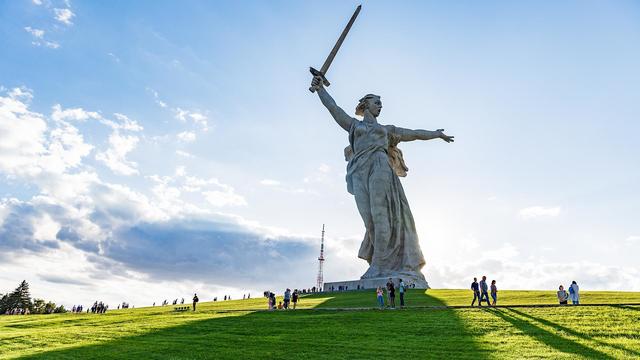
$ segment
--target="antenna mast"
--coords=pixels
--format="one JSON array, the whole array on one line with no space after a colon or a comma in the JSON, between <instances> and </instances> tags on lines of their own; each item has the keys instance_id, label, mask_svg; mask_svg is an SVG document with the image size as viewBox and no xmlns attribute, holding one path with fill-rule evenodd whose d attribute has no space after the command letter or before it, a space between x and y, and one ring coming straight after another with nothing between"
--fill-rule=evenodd
<instances>
[{"instance_id":1,"label":"antenna mast","mask_svg":"<svg viewBox=\"0 0 640 360\"><path fill-rule=\"evenodd\" d=\"M321 291L319 290L322 289L324 281L323 280L323 264L325 260L324 255L324 233L325 235L324 223L322 229L321 243L320 254L318 258L319 263L318 268L317 282L316 287L317 291Z\"/></svg>"}]
</instances>

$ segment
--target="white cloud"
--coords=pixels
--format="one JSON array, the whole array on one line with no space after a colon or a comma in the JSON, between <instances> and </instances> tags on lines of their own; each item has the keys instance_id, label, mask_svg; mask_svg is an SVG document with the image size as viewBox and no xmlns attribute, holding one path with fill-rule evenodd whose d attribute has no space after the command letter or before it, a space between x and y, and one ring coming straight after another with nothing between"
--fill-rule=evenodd
<instances>
[{"instance_id":1,"label":"white cloud","mask_svg":"<svg viewBox=\"0 0 640 360\"><path fill-rule=\"evenodd\" d=\"M51 117L54 121L77 121L81 122L85 121L89 119L102 119L99 113L95 112L87 111L81 108L68 108L63 110L60 104L56 104L51 108L53 109Z\"/></svg>"},{"instance_id":2,"label":"white cloud","mask_svg":"<svg viewBox=\"0 0 640 360\"><path fill-rule=\"evenodd\" d=\"M176 135L178 139L184 142L192 142L196 140L196 135L194 132L190 131L183 131L185 132L181 132Z\"/></svg>"},{"instance_id":3,"label":"white cloud","mask_svg":"<svg viewBox=\"0 0 640 360\"><path fill-rule=\"evenodd\" d=\"M37 46L42 46L47 47L52 49L56 49L60 47L59 43L55 42L56 41L51 41L44 39L45 31L40 29L36 29L29 26L23 28L33 36L32 45Z\"/></svg>"},{"instance_id":4,"label":"white cloud","mask_svg":"<svg viewBox=\"0 0 640 360\"><path fill-rule=\"evenodd\" d=\"M147 87L147 91L149 91L154 97L155 103L158 105L162 108L166 108L168 106L165 102L160 99L159 94L158 92L151 88Z\"/></svg>"},{"instance_id":5,"label":"white cloud","mask_svg":"<svg viewBox=\"0 0 640 360\"><path fill-rule=\"evenodd\" d=\"M96 118L100 120L101 123L109 127L115 131L123 130L126 131L138 132L143 130L142 126L138 124L138 122L130 118L123 114L119 113L113 113L114 116L117 121L107 119L94 112L88 114L96 114ZM71 110L77 110L76 108Z\"/></svg>"},{"instance_id":6,"label":"white cloud","mask_svg":"<svg viewBox=\"0 0 640 360\"><path fill-rule=\"evenodd\" d=\"M271 179L264 179L260 181L261 186L262 185L269 186L277 186L281 184L279 181Z\"/></svg>"},{"instance_id":7,"label":"white cloud","mask_svg":"<svg viewBox=\"0 0 640 360\"><path fill-rule=\"evenodd\" d=\"M323 172L321 173L326 173L330 172L331 169L329 165L323 163L319 166L318 171Z\"/></svg>"},{"instance_id":8,"label":"white cloud","mask_svg":"<svg viewBox=\"0 0 640 360\"><path fill-rule=\"evenodd\" d=\"M246 206L247 204L246 200L240 195L236 194L232 191L219 191L205 191L202 193L206 199L211 205L219 207L230 206Z\"/></svg>"},{"instance_id":9,"label":"white cloud","mask_svg":"<svg viewBox=\"0 0 640 360\"><path fill-rule=\"evenodd\" d=\"M95 159L102 162L115 173L122 175L131 175L138 174L137 164L126 159L127 154L135 148L139 140L137 136L121 135L118 131L114 131L109 137L109 142L110 146L106 151L98 153Z\"/></svg>"},{"instance_id":10,"label":"white cloud","mask_svg":"<svg viewBox=\"0 0 640 360\"><path fill-rule=\"evenodd\" d=\"M42 115L28 110L28 105L19 99L31 99L30 92L17 88L12 90L7 97L0 96L0 145L0 170L10 175L18 175L35 174L41 171L38 165L40 156L46 152L45 133L47 126L45 119Z\"/></svg>"},{"instance_id":11,"label":"white cloud","mask_svg":"<svg viewBox=\"0 0 640 360\"><path fill-rule=\"evenodd\" d=\"M193 156L191 153L181 150L176 150L175 153L180 156L187 158L194 158L194 154Z\"/></svg>"},{"instance_id":12,"label":"white cloud","mask_svg":"<svg viewBox=\"0 0 640 360\"><path fill-rule=\"evenodd\" d=\"M531 219L541 217L556 217L560 215L561 211L561 207L558 206L554 207L533 206L521 209L518 214L519 214L520 218L525 219Z\"/></svg>"},{"instance_id":13,"label":"white cloud","mask_svg":"<svg viewBox=\"0 0 640 360\"><path fill-rule=\"evenodd\" d=\"M111 52L107 53L107 55L113 59L116 63L120 63L121 62L120 58L113 53Z\"/></svg>"},{"instance_id":14,"label":"white cloud","mask_svg":"<svg viewBox=\"0 0 640 360\"><path fill-rule=\"evenodd\" d=\"M187 122L189 120L200 126L203 131L208 131L208 120L207 116L202 113L198 111L186 110L179 107L173 109L175 118L183 122Z\"/></svg>"},{"instance_id":15,"label":"white cloud","mask_svg":"<svg viewBox=\"0 0 640 360\"><path fill-rule=\"evenodd\" d=\"M32 3L36 5L38 5L38 6L43 4L42 0L32 0Z\"/></svg>"},{"instance_id":16,"label":"white cloud","mask_svg":"<svg viewBox=\"0 0 640 360\"><path fill-rule=\"evenodd\" d=\"M640 236L634 235L630 236L625 239L625 242L629 244L633 244L640 243Z\"/></svg>"},{"instance_id":17,"label":"white cloud","mask_svg":"<svg viewBox=\"0 0 640 360\"><path fill-rule=\"evenodd\" d=\"M42 39L45 33L45 31L40 29L31 28L30 26L23 28L28 32L34 37L38 39Z\"/></svg>"},{"instance_id":18,"label":"white cloud","mask_svg":"<svg viewBox=\"0 0 640 360\"><path fill-rule=\"evenodd\" d=\"M68 26L72 25L71 19L76 15L68 8L55 8L54 11L55 15L55 19L63 23Z\"/></svg>"}]
</instances>

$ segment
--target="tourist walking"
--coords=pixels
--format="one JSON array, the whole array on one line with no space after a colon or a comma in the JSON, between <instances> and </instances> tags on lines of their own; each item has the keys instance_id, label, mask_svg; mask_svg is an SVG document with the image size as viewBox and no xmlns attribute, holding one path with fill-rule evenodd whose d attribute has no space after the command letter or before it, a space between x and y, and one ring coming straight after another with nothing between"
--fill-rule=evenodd
<instances>
[{"instance_id":1,"label":"tourist walking","mask_svg":"<svg viewBox=\"0 0 640 360\"><path fill-rule=\"evenodd\" d=\"M572 281L572 283L570 287L569 288L569 294L573 305L578 305L579 303L579 287L576 281Z\"/></svg>"},{"instance_id":2,"label":"tourist walking","mask_svg":"<svg viewBox=\"0 0 640 360\"><path fill-rule=\"evenodd\" d=\"M479 286L477 280L478 279L474 277L474 279L472 283L471 282L471 287L470 287L474 294L474 297L472 301L471 306L473 306L477 298L478 301L478 306L481 306L480 299L480 293Z\"/></svg>"},{"instance_id":3,"label":"tourist walking","mask_svg":"<svg viewBox=\"0 0 640 360\"><path fill-rule=\"evenodd\" d=\"M557 292L557 297L560 305L566 305L569 296L566 290L565 291L563 285L561 285L560 284L559 289Z\"/></svg>"},{"instance_id":4,"label":"tourist walking","mask_svg":"<svg viewBox=\"0 0 640 360\"><path fill-rule=\"evenodd\" d=\"M197 294L194 293L193 302L193 310L194 312L196 310L196 306L199 301L199 299L197 295Z\"/></svg>"},{"instance_id":5,"label":"tourist walking","mask_svg":"<svg viewBox=\"0 0 640 360\"><path fill-rule=\"evenodd\" d=\"M406 290L406 286L401 278L400 280L399 278L399 287L400 301L400 305L402 309L405 305L404 300L404 295Z\"/></svg>"},{"instance_id":6,"label":"tourist walking","mask_svg":"<svg viewBox=\"0 0 640 360\"><path fill-rule=\"evenodd\" d=\"M481 294L479 302L479 306L481 306L483 299L485 299L487 303L487 306L490 306L490 303L488 291L488 286L486 282L486 276L482 276L482 279L479 284Z\"/></svg>"},{"instance_id":7,"label":"tourist walking","mask_svg":"<svg viewBox=\"0 0 640 360\"><path fill-rule=\"evenodd\" d=\"M378 287L376 292L377 294L377 299L379 306L381 310L384 309L384 292L382 288L380 287Z\"/></svg>"},{"instance_id":8,"label":"tourist walking","mask_svg":"<svg viewBox=\"0 0 640 360\"><path fill-rule=\"evenodd\" d=\"M493 302L492 300L492 305L495 306L496 306L497 302L497 294L498 290L496 284L496 280L492 280L490 288L491 295Z\"/></svg>"}]
</instances>

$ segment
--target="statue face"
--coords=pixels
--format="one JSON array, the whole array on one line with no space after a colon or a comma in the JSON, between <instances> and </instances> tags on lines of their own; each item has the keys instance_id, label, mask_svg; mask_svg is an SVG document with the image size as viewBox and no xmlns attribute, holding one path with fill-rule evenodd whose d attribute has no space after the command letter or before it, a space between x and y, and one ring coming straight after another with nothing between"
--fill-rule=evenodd
<instances>
[{"instance_id":1,"label":"statue face","mask_svg":"<svg viewBox=\"0 0 640 360\"><path fill-rule=\"evenodd\" d=\"M380 97L376 97L368 99L367 100L367 108L371 114L375 117L378 117L381 111L382 107L382 103Z\"/></svg>"}]
</instances>

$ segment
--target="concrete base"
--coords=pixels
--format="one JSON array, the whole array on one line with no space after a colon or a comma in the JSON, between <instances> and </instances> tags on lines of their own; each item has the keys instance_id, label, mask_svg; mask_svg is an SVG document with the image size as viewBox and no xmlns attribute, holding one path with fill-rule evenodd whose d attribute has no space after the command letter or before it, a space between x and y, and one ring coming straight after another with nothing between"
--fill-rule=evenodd
<instances>
[{"instance_id":1,"label":"concrete base","mask_svg":"<svg viewBox=\"0 0 640 360\"><path fill-rule=\"evenodd\" d=\"M356 290L365 289L375 289L379 286L386 290L386 285L390 277L381 277L379 278L370 278L348 281L326 282L324 283L323 292ZM410 279L404 276L403 280L406 286L410 288L429 289L427 281L423 279ZM400 277L391 277L396 287L398 286Z\"/></svg>"}]
</instances>

